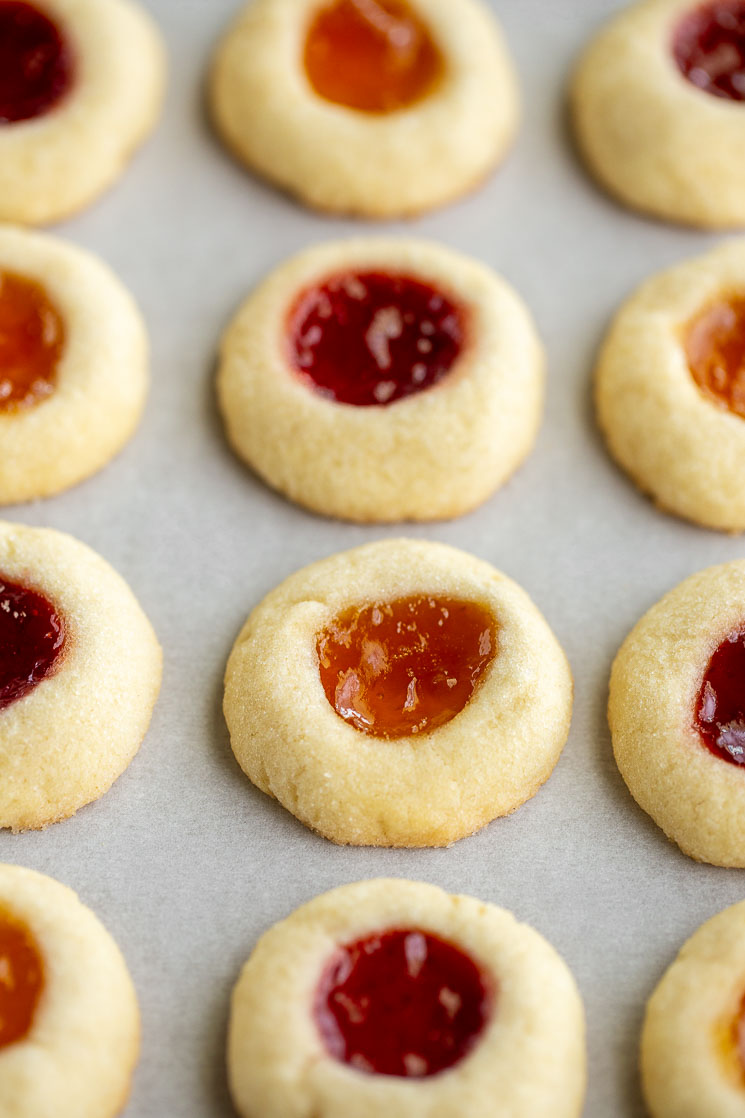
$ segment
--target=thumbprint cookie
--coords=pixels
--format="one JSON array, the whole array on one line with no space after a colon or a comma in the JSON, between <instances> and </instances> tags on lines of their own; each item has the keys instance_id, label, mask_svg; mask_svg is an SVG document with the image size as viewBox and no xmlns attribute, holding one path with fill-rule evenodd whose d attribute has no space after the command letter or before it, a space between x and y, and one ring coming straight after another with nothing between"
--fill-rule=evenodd
<instances>
[{"instance_id":1,"label":"thumbprint cookie","mask_svg":"<svg viewBox=\"0 0 745 1118\"><path fill-rule=\"evenodd\" d=\"M700 861L726 866L745 867L745 561L739 560L697 572L666 595L636 624L615 659L610 682L609 717L616 762L636 801L686 854Z\"/></svg>"},{"instance_id":2,"label":"thumbprint cookie","mask_svg":"<svg viewBox=\"0 0 745 1118\"><path fill-rule=\"evenodd\" d=\"M69 888L42 874L13 865L0 865L0 1112L6 1118L109 1118L121 1113L129 1093L131 1076L139 1053L140 1020L136 995L124 961L113 939L90 909L84 906Z\"/></svg>"},{"instance_id":3,"label":"thumbprint cookie","mask_svg":"<svg viewBox=\"0 0 745 1118\"><path fill-rule=\"evenodd\" d=\"M391 539L323 559L288 578L253 611L237 639L227 664L224 708L235 756L250 780L309 826L336 843L385 846L443 846L476 831L494 818L508 814L536 793L552 772L568 735L573 685L565 656L541 614L520 587L485 562L442 544Z\"/></svg>"},{"instance_id":4,"label":"thumbprint cookie","mask_svg":"<svg viewBox=\"0 0 745 1118\"><path fill-rule=\"evenodd\" d=\"M745 1111L745 902L740 902L708 920L689 939L663 977L648 1003L641 1041L641 1065L644 1094L651 1118L741 1118Z\"/></svg>"},{"instance_id":5,"label":"thumbprint cookie","mask_svg":"<svg viewBox=\"0 0 745 1118\"><path fill-rule=\"evenodd\" d=\"M603 347L596 372L596 396L599 421L612 455L642 490L650 494L661 508L708 527L737 533L745 529L745 257L745 240L735 240L650 278L628 300L617 315Z\"/></svg>"},{"instance_id":6,"label":"thumbprint cookie","mask_svg":"<svg viewBox=\"0 0 745 1118\"><path fill-rule=\"evenodd\" d=\"M104 793L131 762L148 727L160 685L161 652L151 626L125 582L104 560L83 544L56 531L0 522L0 826L19 830L40 828L69 816Z\"/></svg>"},{"instance_id":7,"label":"thumbprint cookie","mask_svg":"<svg viewBox=\"0 0 745 1118\"><path fill-rule=\"evenodd\" d=\"M310 901L264 934L243 969L233 994L228 1046L229 1077L234 1102L242 1118L401 1118L492 1118L497 1113L516 1118L579 1118L585 1089L584 1012L568 966L542 936L504 910L466 896L452 896L433 886L409 881L380 879L343 886Z\"/></svg>"},{"instance_id":8,"label":"thumbprint cookie","mask_svg":"<svg viewBox=\"0 0 745 1118\"><path fill-rule=\"evenodd\" d=\"M602 185L627 205L665 219L702 227L719 228L745 225L745 149L741 141L745 122L745 0L643 0L618 14L590 45L579 65L573 85L573 110L577 137L588 166Z\"/></svg>"},{"instance_id":9,"label":"thumbprint cookie","mask_svg":"<svg viewBox=\"0 0 745 1118\"><path fill-rule=\"evenodd\" d=\"M513 473L532 448L542 413L544 370L543 351L529 312L507 283L482 264L435 244L408 240L364 239L312 247L277 268L242 306L223 338L217 390L229 440L237 452L266 482L295 501L322 514L360 521L418 520L454 517L480 504Z\"/></svg>"},{"instance_id":10,"label":"thumbprint cookie","mask_svg":"<svg viewBox=\"0 0 745 1118\"><path fill-rule=\"evenodd\" d=\"M211 92L214 120L225 142L243 162L310 205L320 209L383 218L413 214L447 202L475 186L504 155L515 133L519 109L516 79L496 20L480 0L367 0L255 0L243 10L219 47L212 72Z\"/></svg>"}]
</instances>

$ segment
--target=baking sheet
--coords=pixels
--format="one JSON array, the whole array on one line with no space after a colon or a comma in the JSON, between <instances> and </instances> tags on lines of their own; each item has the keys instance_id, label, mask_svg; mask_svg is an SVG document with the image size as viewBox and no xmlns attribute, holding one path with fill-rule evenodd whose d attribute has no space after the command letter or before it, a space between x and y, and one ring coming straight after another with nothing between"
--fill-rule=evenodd
<instances>
[{"instance_id":1,"label":"baking sheet","mask_svg":"<svg viewBox=\"0 0 745 1118\"><path fill-rule=\"evenodd\" d=\"M143 1049L126 1118L227 1118L232 1114L223 1067L230 986L261 932L302 902L332 886L382 874L420 879L506 906L545 934L569 962L580 985L588 1013L590 1085L585 1115L602 1118L643 1115L635 1057L644 1002L683 941L702 921L745 895L744 873L697 865L680 854L633 803L613 764L604 712L610 661L627 631L658 597L693 571L745 554L742 541L700 530L656 512L609 462L593 423L588 385L593 355L616 304L648 273L707 249L717 238L664 226L623 211L594 188L573 154L566 121L565 86L572 61L593 30L619 5L605 0L494 0L521 76L525 105L523 128L509 160L476 195L413 223L372 226L313 215L243 171L222 150L205 120L204 75L211 48L238 5L234 0L149 0L169 44L172 71L165 114L157 132L113 191L58 233L99 253L129 285L146 314L152 337L153 392L135 440L102 474L58 498L11 510L7 518L66 530L101 552L129 582L155 626L165 650L164 685L150 732L131 767L102 800L43 833L0 837L0 859L36 868L72 886L106 923L126 955L143 1007ZM283 577L319 556L401 533L459 545L518 579L541 608L570 657L577 685L570 742L549 784L519 812L445 851L339 849L313 834L247 783L233 759L221 713L221 675L233 640L250 609ZM452 523L386 528L353 526L312 516L267 490L229 453L216 414L212 386L217 342L222 328L250 288L287 255L317 241L362 231L431 237L487 261L517 287L532 308L548 350L550 371L546 419L535 452L513 480L481 509Z\"/></svg>"}]
</instances>

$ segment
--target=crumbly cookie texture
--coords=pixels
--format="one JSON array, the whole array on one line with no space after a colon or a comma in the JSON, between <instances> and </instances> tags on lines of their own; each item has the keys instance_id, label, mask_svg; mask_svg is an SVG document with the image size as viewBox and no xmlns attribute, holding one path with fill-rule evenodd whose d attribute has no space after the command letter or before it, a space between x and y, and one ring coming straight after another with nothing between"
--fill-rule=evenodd
<instances>
[{"instance_id":1,"label":"crumbly cookie texture","mask_svg":"<svg viewBox=\"0 0 745 1118\"><path fill-rule=\"evenodd\" d=\"M745 561L740 560L707 569L690 577L662 598L635 626L620 649L612 668L608 713L616 762L635 800L688 856L716 865L745 867L745 770L710 753L693 724L697 699L708 663L720 643L745 623Z\"/></svg>"},{"instance_id":2,"label":"crumbly cookie texture","mask_svg":"<svg viewBox=\"0 0 745 1118\"><path fill-rule=\"evenodd\" d=\"M512 474L532 448L543 409L544 354L529 312L514 291L486 266L443 247L414 240L363 239L316 246L296 256L273 272L242 306L223 338L218 376L219 401L231 444L239 455L270 484L295 501L323 514L359 521L427 520L457 516L481 503ZM287 315L301 291L344 271L386 271L434 285L465 307L471 321L464 348L447 376L437 385L386 406L360 407L337 403L308 386L290 366L286 351Z\"/></svg>"},{"instance_id":3,"label":"crumbly cookie texture","mask_svg":"<svg viewBox=\"0 0 745 1118\"><path fill-rule=\"evenodd\" d=\"M66 338L52 394L35 404L14 409L0 409L0 504L9 504L52 495L83 480L104 466L128 441L139 422L148 389L148 343L144 323L131 296L105 264L86 251L46 235L0 225L0 270L40 283L63 320Z\"/></svg>"},{"instance_id":4,"label":"crumbly cookie texture","mask_svg":"<svg viewBox=\"0 0 745 1118\"><path fill-rule=\"evenodd\" d=\"M70 91L52 110L33 119L0 125L0 220L22 224L55 223L85 207L116 180L135 148L151 130L160 111L166 68L164 51L158 30L145 9L129 0L44 0L43 11L57 24L69 42L74 62L74 79Z\"/></svg>"},{"instance_id":5,"label":"crumbly cookie texture","mask_svg":"<svg viewBox=\"0 0 745 1118\"><path fill-rule=\"evenodd\" d=\"M44 987L28 1036L0 1050L0 1110L5 1118L113 1118L122 1111L129 1093L132 1073L139 1053L140 1025L137 999L126 965L116 944L93 912L81 903L71 889L42 874L16 866L4 865L0 867L0 908L26 925L40 950L44 966Z\"/></svg>"},{"instance_id":6,"label":"crumbly cookie texture","mask_svg":"<svg viewBox=\"0 0 745 1118\"><path fill-rule=\"evenodd\" d=\"M663 977L648 1003L641 1041L641 1066L644 1094L651 1118L741 1118L745 1110L745 1070L736 1043L736 1032L745 994L745 902L740 902L709 919L689 939Z\"/></svg>"},{"instance_id":7,"label":"crumbly cookie texture","mask_svg":"<svg viewBox=\"0 0 745 1118\"><path fill-rule=\"evenodd\" d=\"M701 257L683 263L651 277L628 299L616 316L602 349L594 376L598 419L613 457L644 492L649 493L660 507L705 526L731 532L745 530L745 420L703 394L692 377L683 343L684 328L691 319L720 297L745 292L745 239L729 241Z\"/></svg>"},{"instance_id":8,"label":"crumbly cookie texture","mask_svg":"<svg viewBox=\"0 0 745 1118\"><path fill-rule=\"evenodd\" d=\"M254 610L239 635L226 667L224 710L236 759L255 785L278 800L302 822L336 843L387 846L443 846L474 832L493 819L513 811L538 790L552 772L568 735L572 701L572 679L565 656L542 616L522 589L488 564L442 544L393 539L368 545L313 564L287 579ZM429 593L456 597L482 604L497 620L497 652L470 701L451 721L430 732L389 740L372 737L343 720L327 700L320 678L316 646L317 634L345 608Z\"/></svg>"},{"instance_id":9,"label":"crumbly cookie texture","mask_svg":"<svg viewBox=\"0 0 745 1118\"><path fill-rule=\"evenodd\" d=\"M625 204L658 217L702 227L723 228L745 225L745 194L742 189L745 167L742 135L745 105L713 96L688 81L675 62L672 47L677 22L696 7L694 0L643 0L618 14L595 38L582 57L573 79L572 102L575 132L586 163L601 184Z\"/></svg>"},{"instance_id":10,"label":"crumbly cookie texture","mask_svg":"<svg viewBox=\"0 0 745 1118\"><path fill-rule=\"evenodd\" d=\"M242 1118L373 1118L383 1114L401 1118L492 1118L497 1097L500 1112L518 1118L576 1118L581 1112L585 1086L584 1016L581 1000L568 967L544 938L502 909L465 896L452 896L433 886L402 880L381 879L343 886L310 901L264 934L244 968L233 994L228 1047L229 1075L234 1102ZM473 1050L452 1068L422 1080L359 1072L327 1055L311 1015L315 990L326 962L337 947L366 935L409 926L445 939L467 953L496 982L494 1015Z\"/></svg>"},{"instance_id":11,"label":"crumbly cookie texture","mask_svg":"<svg viewBox=\"0 0 745 1118\"><path fill-rule=\"evenodd\" d=\"M0 522L0 577L36 590L51 602L64 621L67 634L63 656L55 673L0 711L0 826L15 830L36 829L73 815L79 808L101 796L130 763L144 737L161 684L161 652L153 630L126 583L100 556L73 538L56 531Z\"/></svg>"},{"instance_id":12,"label":"crumbly cookie texture","mask_svg":"<svg viewBox=\"0 0 745 1118\"><path fill-rule=\"evenodd\" d=\"M405 109L384 114L363 112L326 101L316 93L303 70L303 44L310 22L319 9L319 0L256 0L243 10L219 47L212 70L211 97L214 120L224 141L243 162L315 208L381 218L414 214L445 203L474 187L504 155L516 130L519 112L517 82L499 27L482 0L459 0L456 12L451 0L407 0L412 10L425 22L445 59L445 75L426 97Z\"/></svg>"}]
</instances>

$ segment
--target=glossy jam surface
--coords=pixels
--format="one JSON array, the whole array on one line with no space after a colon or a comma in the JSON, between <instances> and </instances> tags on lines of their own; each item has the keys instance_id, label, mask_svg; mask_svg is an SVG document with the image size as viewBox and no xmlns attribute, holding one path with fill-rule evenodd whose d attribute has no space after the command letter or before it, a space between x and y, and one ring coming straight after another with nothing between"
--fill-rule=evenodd
<instances>
[{"instance_id":1,"label":"glossy jam surface","mask_svg":"<svg viewBox=\"0 0 745 1118\"><path fill-rule=\"evenodd\" d=\"M288 324L290 363L318 391L337 402L359 406L387 405L438 384L450 371L465 344L466 312L437 289L406 276L367 272L337 276L303 293L291 311Z\"/></svg>"},{"instance_id":2,"label":"glossy jam surface","mask_svg":"<svg viewBox=\"0 0 745 1118\"><path fill-rule=\"evenodd\" d=\"M387 113L405 108L426 96L445 72L443 59L426 26L403 0L336 0L321 9L310 27L306 38L304 63L307 76L315 91L324 99L356 110L371 113Z\"/></svg>"},{"instance_id":3,"label":"glossy jam surface","mask_svg":"<svg viewBox=\"0 0 745 1118\"><path fill-rule=\"evenodd\" d=\"M72 52L59 27L38 8L21 0L0 0L0 124L10 124L34 118L51 110L69 90L73 79Z\"/></svg>"},{"instance_id":4,"label":"glossy jam surface","mask_svg":"<svg viewBox=\"0 0 745 1118\"><path fill-rule=\"evenodd\" d=\"M64 346L65 332L63 321L41 285L17 275L0 271L0 412L31 406L52 393L56 384L57 368Z\"/></svg>"},{"instance_id":5,"label":"glossy jam surface","mask_svg":"<svg viewBox=\"0 0 745 1118\"><path fill-rule=\"evenodd\" d=\"M411 597L351 609L336 617L331 625L317 636L317 649L321 680L329 702L341 717L360 730L377 737L394 738L431 731L453 719L469 701L495 653L497 637L495 620L489 611L477 603L447 598Z\"/></svg>"},{"instance_id":6,"label":"glossy jam surface","mask_svg":"<svg viewBox=\"0 0 745 1118\"><path fill-rule=\"evenodd\" d=\"M367 1073L419 1078L433 1075L456 1064L474 1047L492 1012L493 995L489 983L473 960L457 947L430 934L414 929L401 929L370 936L339 948L327 965L316 992L314 1016L326 1049L334 1058Z\"/></svg>"},{"instance_id":7,"label":"glossy jam surface","mask_svg":"<svg viewBox=\"0 0 745 1118\"><path fill-rule=\"evenodd\" d=\"M718 301L707 308L689 323L684 339L685 351L691 373L697 385L706 396L740 417L745 418L745 296L733 296Z\"/></svg>"},{"instance_id":8,"label":"glossy jam surface","mask_svg":"<svg viewBox=\"0 0 745 1118\"><path fill-rule=\"evenodd\" d=\"M734 632L720 644L709 661L697 699L695 722L700 735L708 749L717 756L734 764L745 765L745 625L742 629Z\"/></svg>"},{"instance_id":9,"label":"glossy jam surface","mask_svg":"<svg viewBox=\"0 0 745 1118\"><path fill-rule=\"evenodd\" d=\"M8 580L0 573L0 710L21 698L55 671L64 648L65 632L63 620L54 607L44 596L26 587Z\"/></svg>"},{"instance_id":10,"label":"glossy jam surface","mask_svg":"<svg viewBox=\"0 0 745 1118\"><path fill-rule=\"evenodd\" d=\"M44 966L39 950L26 926L7 912L0 910L0 1049L24 1038L32 1027L35 1010L44 985Z\"/></svg>"},{"instance_id":11,"label":"glossy jam surface","mask_svg":"<svg viewBox=\"0 0 745 1118\"><path fill-rule=\"evenodd\" d=\"M695 86L717 97L738 101L745 100L745 0L717 0L693 8L678 22L673 41L673 54L682 74Z\"/></svg>"}]
</instances>

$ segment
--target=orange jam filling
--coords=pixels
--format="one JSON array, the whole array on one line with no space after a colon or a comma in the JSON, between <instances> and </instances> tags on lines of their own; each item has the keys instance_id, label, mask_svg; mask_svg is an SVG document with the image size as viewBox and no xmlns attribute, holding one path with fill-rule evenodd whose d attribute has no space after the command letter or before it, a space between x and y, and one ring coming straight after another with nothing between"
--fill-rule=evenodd
<instances>
[{"instance_id":1,"label":"orange jam filling","mask_svg":"<svg viewBox=\"0 0 745 1118\"><path fill-rule=\"evenodd\" d=\"M28 928L9 913L0 911L0 1049L23 1039L31 1029L35 1012L44 984L44 969L41 954Z\"/></svg>"},{"instance_id":2,"label":"orange jam filling","mask_svg":"<svg viewBox=\"0 0 745 1118\"><path fill-rule=\"evenodd\" d=\"M422 596L403 598L350 609L337 616L316 638L321 681L329 702L343 719L374 737L395 738L431 731L451 720L467 705L495 653L497 628L493 615L484 607L472 601Z\"/></svg>"},{"instance_id":3,"label":"orange jam filling","mask_svg":"<svg viewBox=\"0 0 745 1118\"><path fill-rule=\"evenodd\" d=\"M0 271L0 412L33 405L52 393L55 386L58 363L64 346L65 332L62 319L41 285L22 276Z\"/></svg>"},{"instance_id":4,"label":"orange jam filling","mask_svg":"<svg viewBox=\"0 0 745 1118\"><path fill-rule=\"evenodd\" d=\"M732 1081L741 1087L745 1086L745 997L743 997L734 1017L722 1019L715 1027L715 1045L723 1067L727 1072Z\"/></svg>"},{"instance_id":5,"label":"orange jam filling","mask_svg":"<svg viewBox=\"0 0 745 1118\"><path fill-rule=\"evenodd\" d=\"M741 418L745 418L745 296L734 295L719 300L705 309L688 324L684 338L684 348L689 367L695 382L705 395Z\"/></svg>"},{"instance_id":6,"label":"orange jam filling","mask_svg":"<svg viewBox=\"0 0 745 1118\"><path fill-rule=\"evenodd\" d=\"M305 70L311 84L321 98L356 110L372 113L387 113L405 108L425 97L439 80L444 70L444 61L426 26L404 0L335 0L321 8L310 27L305 44Z\"/></svg>"}]
</instances>

